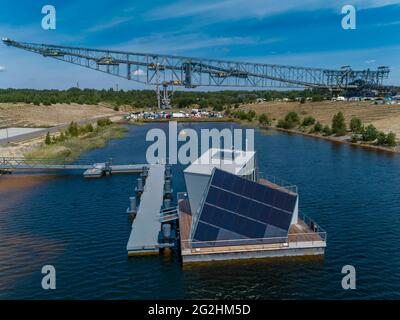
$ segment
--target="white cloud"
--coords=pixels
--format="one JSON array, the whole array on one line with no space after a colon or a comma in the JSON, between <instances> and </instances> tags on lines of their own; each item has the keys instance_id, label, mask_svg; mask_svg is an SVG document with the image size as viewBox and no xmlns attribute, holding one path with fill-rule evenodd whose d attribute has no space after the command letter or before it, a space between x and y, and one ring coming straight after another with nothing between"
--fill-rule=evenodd
<instances>
[{"instance_id":1,"label":"white cloud","mask_svg":"<svg viewBox=\"0 0 400 320\"><path fill-rule=\"evenodd\" d=\"M184 34L172 33L158 33L145 37L135 38L129 42L118 44L118 48L122 50L127 50L131 51L133 47L135 51L175 54L182 52L207 48L224 47L238 45L252 45L269 44L282 41L284 39L272 38L266 38L247 36L249 37L212 37L198 33L188 33Z\"/></svg>"},{"instance_id":2,"label":"white cloud","mask_svg":"<svg viewBox=\"0 0 400 320\"><path fill-rule=\"evenodd\" d=\"M5 67L0 65L0 72L5 71L6 68Z\"/></svg>"},{"instance_id":3,"label":"white cloud","mask_svg":"<svg viewBox=\"0 0 400 320\"><path fill-rule=\"evenodd\" d=\"M181 17L196 16L207 18L209 22L248 18L260 18L293 11L308 11L322 9L333 9L339 13L343 5L348 4L346 0L331 1L321 0L301 0L303 1L293 0L280 1L272 0L224 0L217 2L210 0L199 1L195 0L182 0L173 4L159 7L150 11L146 14L150 19L158 20ZM373 8L400 3L400 0L353 0L352 3L359 9Z\"/></svg>"},{"instance_id":4,"label":"white cloud","mask_svg":"<svg viewBox=\"0 0 400 320\"><path fill-rule=\"evenodd\" d=\"M101 31L115 27L130 21L134 19L131 17L118 17L108 21L110 22L103 23L93 26L86 30L88 32L96 32Z\"/></svg>"}]
</instances>

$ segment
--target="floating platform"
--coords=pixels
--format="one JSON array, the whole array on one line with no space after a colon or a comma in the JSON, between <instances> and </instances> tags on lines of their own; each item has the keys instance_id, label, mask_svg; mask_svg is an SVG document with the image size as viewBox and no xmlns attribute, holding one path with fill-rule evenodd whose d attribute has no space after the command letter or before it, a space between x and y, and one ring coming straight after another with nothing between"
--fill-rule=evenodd
<instances>
[{"instance_id":1,"label":"floating platform","mask_svg":"<svg viewBox=\"0 0 400 320\"><path fill-rule=\"evenodd\" d=\"M226 244L203 247L193 247L189 238L190 230L192 223L192 217L188 200L179 200L179 218L180 236L181 254L183 263L190 263L214 261L243 259L266 258L306 256L324 255L324 251L326 246L326 233L321 230L313 230L313 226L312 221L305 217L298 218L298 222L290 227L288 236L286 242L279 243L247 244L234 245L234 241L231 246Z\"/></svg>"},{"instance_id":2,"label":"floating platform","mask_svg":"<svg viewBox=\"0 0 400 320\"><path fill-rule=\"evenodd\" d=\"M85 178L99 178L107 174L112 174L135 173L139 173L143 172L143 168L148 166L149 165L140 164L136 165L130 164L132 165L113 165L107 166L106 162L100 164L96 164L92 167L86 170L83 174Z\"/></svg>"},{"instance_id":3,"label":"floating platform","mask_svg":"<svg viewBox=\"0 0 400 320\"><path fill-rule=\"evenodd\" d=\"M160 213L162 209L164 194L164 187L165 165L161 164L156 164L150 166L142 195L136 217L132 225L131 233L126 247L129 256L152 254L158 254L160 246L159 241L159 236L161 229Z\"/></svg>"}]
</instances>

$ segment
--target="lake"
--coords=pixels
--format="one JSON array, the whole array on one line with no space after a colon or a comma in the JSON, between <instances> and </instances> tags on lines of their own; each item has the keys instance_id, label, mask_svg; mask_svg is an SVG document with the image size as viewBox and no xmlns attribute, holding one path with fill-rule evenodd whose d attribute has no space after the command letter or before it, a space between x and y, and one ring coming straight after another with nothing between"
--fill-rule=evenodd
<instances>
[{"instance_id":1,"label":"lake","mask_svg":"<svg viewBox=\"0 0 400 320\"><path fill-rule=\"evenodd\" d=\"M129 204L128 197L134 193L137 175L118 175L92 180L85 180L80 173L68 174L17 174L0 177L0 299L7 299L201 299L205 298L254 299L400 299L400 159L399 155L367 150L298 135L256 130L255 145L260 171L298 185L300 197L300 210L312 218L328 232L328 245L324 258L227 262L183 268L177 253L167 256L127 257L126 246L132 225L125 211ZM150 128L160 127L167 130L167 124L131 125L125 138L110 141L105 148L87 152L81 157L103 162L109 158L115 163L144 163L146 150L150 143L145 141L145 135ZM41 267L47 264L54 265L57 271L57 289L46 291L41 288ZM357 273L357 290L344 290L341 285L343 265L354 265ZM227 128L240 126L226 123L180 123L178 128ZM173 188L176 193L185 189L181 164L173 167Z\"/></svg>"}]
</instances>

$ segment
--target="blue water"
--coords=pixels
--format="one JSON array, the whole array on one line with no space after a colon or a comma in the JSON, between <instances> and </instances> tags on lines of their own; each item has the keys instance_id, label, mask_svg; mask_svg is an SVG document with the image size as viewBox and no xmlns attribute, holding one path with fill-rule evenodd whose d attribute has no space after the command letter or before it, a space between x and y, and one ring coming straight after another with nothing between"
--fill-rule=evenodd
<instances>
[{"instance_id":1,"label":"blue water","mask_svg":"<svg viewBox=\"0 0 400 320\"><path fill-rule=\"evenodd\" d=\"M400 156L331 143L316 139L289 134L257 131L255 141L260 170L298 185L300 194L300 209L319 223L328 233L328 245L324 259L312 259L232 262L182 268L178 255L135 258L127 258L125 247L132 226L125 212L136 182L137 175L118 175L96 180L84 180L80 174L60 175L13 175L0 177L0 299L100 299L207 298L328 299L392 299L400 297ZM127 138L110 141L105 148L86 153L83 157L103 161L111 157L115 163L144 162L146 149L145 134L152 127L165 127L163 123L143 126L130 126ZM57 290L46 291L41 288L41 267L47 264L54 265L57 271ZM341 286L341 267L349 264L355 266L357 273L357 290L343 290ZM173 168L175 192L184 190L181 165ZM230 124L183 124L194 129L231 126Z\"/></svg>"}]
</instances>

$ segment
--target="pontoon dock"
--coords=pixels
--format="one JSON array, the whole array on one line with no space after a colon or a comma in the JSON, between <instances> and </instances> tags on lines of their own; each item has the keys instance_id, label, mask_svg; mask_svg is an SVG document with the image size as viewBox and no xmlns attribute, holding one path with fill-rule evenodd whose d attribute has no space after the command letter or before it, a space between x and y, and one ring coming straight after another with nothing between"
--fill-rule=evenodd
<instances>
[{"instance_id":1,"label":"pontoon dock","mask_svg":"<svg viewBox=\"0 0 400 320\"><path fill-rule=\"evenodd\" d=\"M160 213L163 205L164 185L165 165L161 164L156 164L150 166L137 214L132 226L131 234L130 235L127 246L128 255L158 254L159 250L159 235L161 228Z\"/></svg>"}]
</instances>

